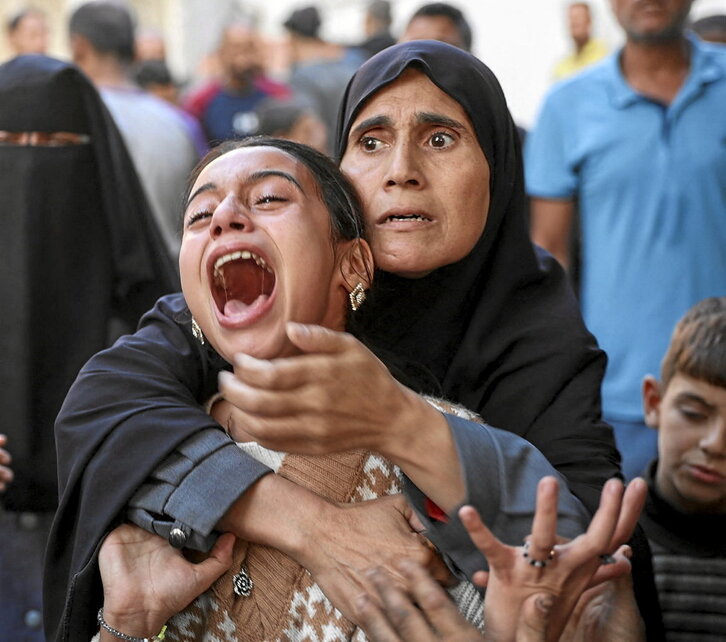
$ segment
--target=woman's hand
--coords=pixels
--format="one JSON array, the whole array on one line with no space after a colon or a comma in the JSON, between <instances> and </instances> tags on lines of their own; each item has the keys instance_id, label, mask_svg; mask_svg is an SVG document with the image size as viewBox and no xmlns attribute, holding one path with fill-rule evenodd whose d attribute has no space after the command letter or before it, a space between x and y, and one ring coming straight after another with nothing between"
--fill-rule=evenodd
<instances>
[{"instance_id":1,"label":"woman's hand","mask_svg":"<svg viewBox=\"0 0 726 642\"><path fill-rule=\"evenodd\" d=\"M623 495L622 484L616 480L609 481L603 490L601 504L587 532L570 542L554 545L555 539L557 481L546 477L540 482L534 523L525 557L525 547L508 547L496 539L471 507L461 508L460 516L475 544L488 559L490 572L477 572L473 579L477 584L488 586L485 607L486 637L480 637L448 600L447 596L415 562L401 561L398 567L407 582L403 587L394 585L387 574L374 570L370 576L378 599L362 598L357 602L357 615L372 640L379 642L427 642L431 640L474 640L536 642L561 639L575 641L642 640L642 625L635 603L629 576L629 547L619 545L628 539L634 528L645 498L646 488L644 480L633 480ZM615 555L604 565L601 557L616 549ZM543 567L530 564L530 560L547 561ZM549 560L549 551L554 548L554 556Z\"/></svg>"},{"instance_id":2,"label":"woman's hand","mask_svg":"<svg viewBox=\"0 0 726 642\"><path fill-rule=\"evenodd\" d=\"M511 640L513 632L517 630L520 609L512 606L523 605L537 592L540 605L550 604L546 640L558 640L582 594L591 586L629 573L630 565L625 553L630 549L620 547L631 537L644 502L647 489L643 479L635 479L624 492L622 481L611 479L603 487L600 505L585 533L567 543L557 544L556 525L558 484L553 477L541 479L538 489L537 506L532 531L526 547L511 547L500 543L483 523L473 507L463 507L459 514L474 543L488 560L490 571L474 573L473 582L486 587L485 618L487 622L487 640ZM545 566L536 566L529 562L540 560ZM603 559L613 563L603 564Z\"/></svg>"},{"instance_id":3,"label":"woman's hand","mask_svg":"<svg viewBox=\"0 0 726 642\"><path fill-rule=\"evenodd\" d=\"M304 353L298 356L271 360L260 360L244 355L237 355L234 373L220 372L220 393L239 410L229 414L227 406L221 421L235 441L252 440L270 449L305 455L317 455L360 449L377 452L399 466L422 491L446 512L452 510L463 501L465 491L455 445L445 418L421 397L395 380L385 366L353 336L317 326L288 323L288 337Z\"/></svg>"},{"instance_id":4,"label":"woman's hand","mask_svg":"<svg viewBox=\"0 0 726 642\"><path fill-rule=\"evenodd\" d=\"M124 524L111 531L104 541L99 554L99 564L104 592L104 619L111 626L129 635L140 637L150 637L158 632L171 616L179 612L204 591L231 566L234 536L228 533L221 535L206 560L196 564L188 561L179 550L171 547L166 540L133 525Z\"/></svg>"},{"instance_id":5,"label":"woman's hand","mask_svg":"<svg viewBox=\"0 0 726 642\"><path fill-rule=\"evenodd\" d=\"M331 602L349 619L356 621L354 602L362 595L375 593L365 571L375 563L387 571L396 585L405 586L405 581L395 563L403 557L415 560L432 577L438 582L447 585L451 583L452 577L440 556L428 541L412 529L415 518L410 507L400 494L358 503L336 505L332 515L321 515L318 534L313 534L314 545L310 545L294 559L308 570Z\"/></svg>"},{"instance_id":6,"label":"woman's hand","mask_svg":"<svg viewBox=\"0 0 726 642\"><path fill-rule=\"evenodd\" d=\"M269 360L260 360L241 354L236 357L234 376L226 372L220 373L220 392L242 412L236 416L230 435L236 439L235 430L238 426L261 445L275 450L313 455L360 449L383 452L392 432L403 429L402 423L411 415L411 405L418 409L419 397L397 382L382 363L370 351L351 335L316 326L289 323L287 328L290 339L304 354L294 357Z\"/></svg>"},{"instance_id":7,"label":"woman's hand","mask_svg":"<svg viewBox=\"0 0 726 642\"><path fill-rule=\"evenodd\" d=\"M12 460L10 453L1 447L7 444L7 438L4 434L0 434L0 492L4 491L9 483L13 481L14 477L13 471L10 467Z\"/></svg>"}]
</instances>

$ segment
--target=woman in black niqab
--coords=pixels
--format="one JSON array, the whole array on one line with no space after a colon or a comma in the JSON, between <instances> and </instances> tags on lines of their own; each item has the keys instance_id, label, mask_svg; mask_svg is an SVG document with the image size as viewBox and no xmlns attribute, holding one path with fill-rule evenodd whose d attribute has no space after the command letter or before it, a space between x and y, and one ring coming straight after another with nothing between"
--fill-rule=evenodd
<instances>
[{"instance_id":1,"label":"woman in black niqab","mask_svg":"<svg viewBox=\"0 0 726 642\"><path fill-rule=\"evenodd\" d=\"M0 625L3 632L21 638L25 633L9 627L20 621L29 607L39 608L40 603L16 604L23 583L39 594L41 565L45 538L26 531L7 532L20 513L40 513L39 523L47 528L57 501L57 479L53 424L70 385L85 361L121 332L133 330L140 315L160 296L177 288L176 273L160 239L123 141L93 86L74 66L40 55L18 57L0 67L0 192L2 196L0 246L3 270L0 279L0 355L0 411L3 417L0 432L7 433L15 479L3 496L2 584L19 592L4 608L5 618ZM34 552L29 542L38 539L40 549Z\"/></svg>"},{"instance_id":2,"label":"woman in black niqab","mask_svg":"<svg viewBox=\"0 0 726 642\"><path fill-rule=\"evenodd\" d=\"M388 272L377 272L372 296L355 316L355 331L372 343L410 362L427 367L440 383L445 397L480 413L488 424L517 433L533 443L566 478L572 491L594 511L603 481L619 473L619 458L610 429L600 418L600 383L607 359L585 327L564 271L549 254L531 245L526 225L522 157L518 135L499 83L487 66L463 50L435 41L413 41L388 48L365 63L353 77L345 93L339 117L336 152L343 159L351 126L368 100L411 68L418 70L461 105L469 117L490 168L490 203L483 233L470 253L463 259L415 280Z\"/></svg>"}]
</instances>

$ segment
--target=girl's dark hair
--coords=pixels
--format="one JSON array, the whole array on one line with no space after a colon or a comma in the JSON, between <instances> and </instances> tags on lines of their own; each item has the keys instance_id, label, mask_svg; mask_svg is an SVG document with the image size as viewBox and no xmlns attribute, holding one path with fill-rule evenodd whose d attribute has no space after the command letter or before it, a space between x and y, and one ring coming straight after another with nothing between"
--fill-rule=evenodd
<instances>
[{"instance_id":1,"label":"girl's dark hair","mask_svg":"<svg viewBox=\"0 0 726 642\"><path fill-rule=\"evenodd\" d=\"M216 159L233 150L251 147L271 147L283 151L302 163L309 171L315 182L318 194L325 205L330 215L333 241L348 240L364 237L364 223L362 206L358 195L354 187L333 162L325 155L303 144L288 140L266 136L257 136L243 139L226 141L210 150L200 161L192 172L187 183L183 204L185 208L194 185L203 169Z\"/></svg>"}]
</instances>

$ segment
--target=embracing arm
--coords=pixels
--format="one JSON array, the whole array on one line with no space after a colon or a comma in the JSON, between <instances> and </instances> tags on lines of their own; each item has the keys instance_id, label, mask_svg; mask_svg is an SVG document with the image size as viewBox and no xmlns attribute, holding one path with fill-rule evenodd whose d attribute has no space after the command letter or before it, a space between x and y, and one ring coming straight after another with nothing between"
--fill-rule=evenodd
<instances>
[{"instance_id":1,"label":"embracing arm","mask_svg":"<svg viewBox=\"0 0 726 642\"><path fill-rule=\"evenodd\" d=\"M448 414L446 416L458 452L466 488L466 504L474 506L499 539L511 545L519 544L530 531L535 509L535 491L539 479L547 475L558 477L562 489L557 509L557 532L560 536L572 538L585 531L589 517L584 507L568 490L564 480L540 452L528 442L511 433ZM473 544L456 511L449 512L446 522L428 516L425 495L409 479L405 479L405 492L425 527L427 536L445 555L462 574L469 577L484 564L479 551Z\"/></svg>"}]
</instances>

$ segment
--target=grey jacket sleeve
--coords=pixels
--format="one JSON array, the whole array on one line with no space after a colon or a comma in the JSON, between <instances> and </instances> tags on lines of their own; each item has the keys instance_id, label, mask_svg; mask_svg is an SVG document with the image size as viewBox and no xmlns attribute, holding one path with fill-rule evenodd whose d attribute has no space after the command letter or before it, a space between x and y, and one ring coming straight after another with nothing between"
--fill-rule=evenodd
<instances>
[{"instance_id":1,"label":"grey jacket sleeve","mask_svg":"<svg viewBox=\"0 0 726 642\"><path fill-rule=\"evenodd\" d=\"M524 537L530 533L534 514L537 484L542 477L549 475L557 477L560 484L558 508L558 535L571 538L585 531L590 519L584 507L570 492L564 479L535 447L515 434L445 413L454 438L466 485L466 498L464 504L475 506L483 521L500 540L511 545L520 545ZM441 552L452 570L460 577L470 577L474 571L487 568L485 559L473 544L456 514L449 515L447 523L429 517L426 507L426 497L408 478L404 477L404 492L426 528L426 535Z\"/></svg>"},{"instance_id":2,"label":"grey jacket sleeve","mask_svg":"<svg viewBox=\"0 0 726 642\"><path fill-rule=\"evenodd\" d=\"M221 430L207 429L195 434L182 443L152 474L133 496L128 505L127 518L144 529L168 539L173 546L209 551L220 534L214 530L215 525L239 497L262 476L272 470L247 455Z\"/></svg>"}]
</instances>

